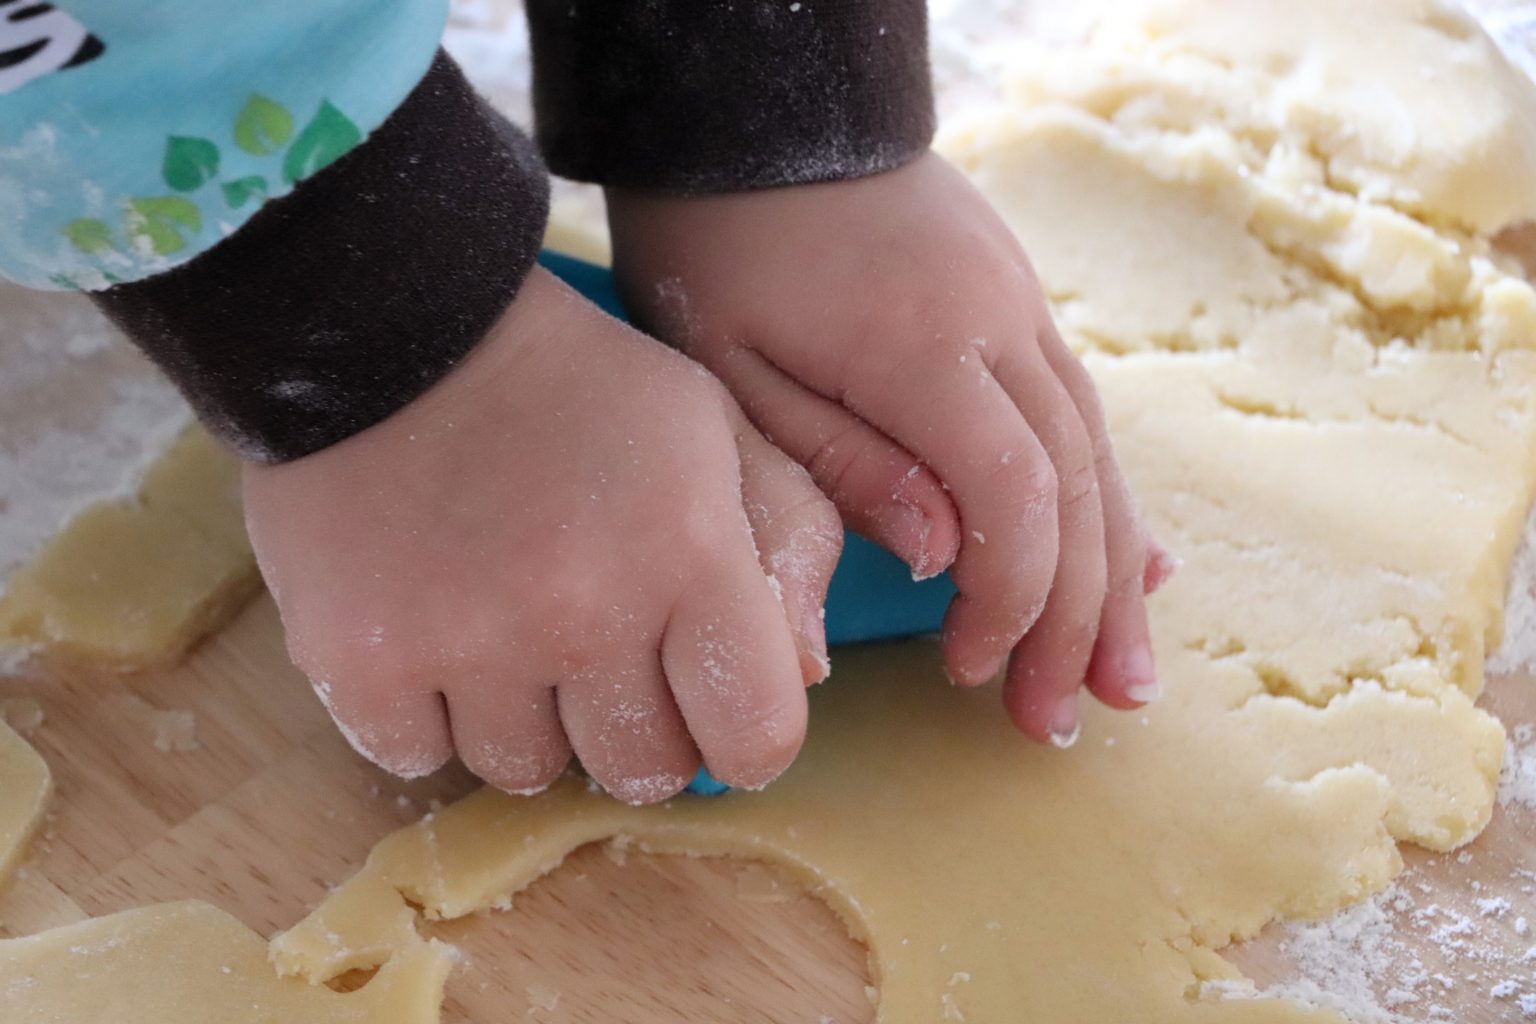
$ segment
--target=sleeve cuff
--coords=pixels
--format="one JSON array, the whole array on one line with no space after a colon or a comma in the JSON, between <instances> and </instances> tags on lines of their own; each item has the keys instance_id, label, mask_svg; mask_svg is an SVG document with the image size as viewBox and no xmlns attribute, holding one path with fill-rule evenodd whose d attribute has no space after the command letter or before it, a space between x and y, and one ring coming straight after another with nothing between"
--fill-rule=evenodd
<instances>
[{"instance_id":1,"label":"sleeve cuff","mask_svg":"<svg viewBox=\"0 0 1536 1024\"><path fill-rule=\"evenodd\" d=\"M91 297L178 385L210 430L249 460L288 461L328 447L388 417L432 386L474 347L510 303L537 257L548 212L548 178L532 143L476 95L454 63L440 50L422 82L367 140L281 198L269 202L233 235L191 261L155 277L91 293Z\"/></svg>"},{"instance_id":2,"label":"sleeve cuff","mask_svg":"<svg viewBox=\"0 0 1536 1024\"><path fill-rule=\"evenodd\" d=\"M597 0L528 0L527 9L533 42L538 138L555 173L608 186L690 193L727 192L855 178L900 167L926 150L936 130L924 0L657 0L616 5Z\"/></svg>"}]
</instances>

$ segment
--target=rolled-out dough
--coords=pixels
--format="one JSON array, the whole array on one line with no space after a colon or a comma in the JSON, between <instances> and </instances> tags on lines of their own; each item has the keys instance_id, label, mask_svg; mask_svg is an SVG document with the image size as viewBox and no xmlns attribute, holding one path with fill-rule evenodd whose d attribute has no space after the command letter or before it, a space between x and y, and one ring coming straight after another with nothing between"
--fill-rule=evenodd
<instances>
[{"instance_id":1,"label":"rolled-out dough","mask_svg":"<svg viewBox=\"0 0 1536 1024\"><path fill-rule=\"evenodd\" d=\"M28 843L43 819L52 786L50 770L39 754L0 718L0 887L4 886L24 855Z\"/></svg>"},{"instance_id":2,"label":"rolled-out dough","mask_svg":"<svg viewBox=\"0 0 1536 1024\"><path fill-rule=\"evenodd\" d=\"M276 976L267 960L262 939L226 913L203 903L183 902L133 910L48 931L42 935L0 941L0 1004L6 1024L169 1024L195 1021L222 1024L426 1024L437 1019L443 986L453 960L446 947L425 941L409 946L358 991L345 994Z\"/></svg>"},{"instance_id":3,"label":"rolled-out dough","mask_svg":"<svg viewBox=\"0 0 1536 1024\"><path fill-rule=\"evenodd\" d=\"M1154 530L1187 564L1154 603L1154 635L1168 700L1142 713L1089 712L1081 745L1069 752L1032 748L1009 728L993 693L946 688L933 650L921 645L841 654L835 677L814 696L810 739L794 769L767 790L637 811L570 781L532 800L483 791L384 841L361 871L271 947L280 969L318 981L380 962L415 941L416 906L435 919L500 906L582 843L624 835L647 849L770 859L795 870L869 944L882 1021L1294 1021L1333 1018L1272 1000L1222 1001L1238 973L1217 951L1281 916L1321 917L1384 886L1399 869L1398 840L1449 850L1472 839L1490 817L1504 737L1500 724L1476 708L1485 651L1498 641L1506 571L1536 485L1536 294L1492 248L1486 233L1536 212L1531 90L1453 7L1414 0L1341 5L1331 0L1187 0L1149 4L1078 55L1020 73L1014 104L953 128L943 145L996 204L1032 253L1067 334L1099 381L1121 457Z\"/></svg>"}]
</instances>

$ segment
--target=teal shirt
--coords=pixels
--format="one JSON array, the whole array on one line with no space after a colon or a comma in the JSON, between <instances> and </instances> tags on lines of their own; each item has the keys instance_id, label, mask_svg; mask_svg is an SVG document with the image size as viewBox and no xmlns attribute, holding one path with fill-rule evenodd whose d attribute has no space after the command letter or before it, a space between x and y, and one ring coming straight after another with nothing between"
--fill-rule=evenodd
<instances>
[{"instance_id":1,"label":"teal shirt","mask_svg":"<svg viewBox=\"0 0 1536 1024\"><path fill-rule=\"evenodd\" d=\"M0 273L30 288L94 290L155 275L188 261L240 228L260 207L351 149L389 116L427 72L446 21L448 0L61 0L51 11L21 2L0 6Z\"/></svg>"}]
</instances>

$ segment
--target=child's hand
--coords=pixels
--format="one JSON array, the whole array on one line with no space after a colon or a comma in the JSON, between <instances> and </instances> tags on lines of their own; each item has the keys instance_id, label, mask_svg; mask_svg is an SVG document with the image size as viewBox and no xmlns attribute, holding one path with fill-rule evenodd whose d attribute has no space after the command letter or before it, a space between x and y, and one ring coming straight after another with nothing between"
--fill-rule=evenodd
<instances>
[{"instance_id":1,"label":"child's hand","mask_svg":"<svg viewBox=\"0 0 1536 1024\"><path fill-rule=\"evenodd\" d=\"M765 435L806 466L855 529L886 545L923 576L949 565L960 592L945 620L944 645L949 673L961 684L978 684L994 676L1011 653L1004 700L1019 727L1033 738L1067 744L1077 735L1079 685L1116 708L1133 707L1157 694L1143 595L1149 544L1111 450L1093 383L1058 337L1024 252L984 199L946 162L931 154L898 171L851 182L690 199L610 189L609 205L620 284L641 322L718 373Z\"/></svg>"},{"instance_id":2,"label":"child's hand","mask_svg":"<svg viewBox=\"0 0 1536 1024\"><path fill-rule=\"evenodd\" d=\"M805 686L827 672L821 605L841 544L839 518L803 470L764 441L708 372L591 307L544 272L536 270L489 337L458 369L397 415L330 449L286 465L248 469L245 493L252 536L287 629L290 650L358 750L397 775L425 775L457 754L480 778L509 791L534 791L556 779L574 750L588 771L616 796L636 804L664 799L687 785L703 756L714 775L735 786L761 786L785 768L799 749L806 721Z\"/></svg>"}]
</instances>

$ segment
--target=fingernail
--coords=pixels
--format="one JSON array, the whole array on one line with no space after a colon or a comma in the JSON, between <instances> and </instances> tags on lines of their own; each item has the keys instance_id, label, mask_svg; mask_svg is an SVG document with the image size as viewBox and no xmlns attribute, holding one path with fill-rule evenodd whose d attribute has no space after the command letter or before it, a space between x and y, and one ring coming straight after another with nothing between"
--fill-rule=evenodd
<instances>
[{"instance_id":1,"label":"fingernail","mask_svg":"<svg viewBox=\"0 0 1536 1024\"><path fill-rule=\"evenodd\" d=\"M1002 670L1006 662L1007 655L1001 659L975 671L963 669L953 672L947 664L944 668L944 675L952 685L969 688L982 686L992 681Z\"/></svg>"},{"instance_id":2,"label":"fingernail","mask_svg":"<svg viewBox=\"0 0 1536 1024\"><path fill-rule=\"evenodd\" d=\"M806 608L802 615L802 638L801 665L803 673L811 686L824 681L830 673L830 662L827 650L824 621L820 608Z\"/></svg>"},{"instance_id":3,"label":"fingernail","mask_svg":"<svg viewBox=\"0 0 1536 1024\"><path fill-rule=\"evenodd\" d=\"M1058 749L1066 749L1075 745L1081 734L1081 724L1078 711L1078 696L1074 693L1063 699L1057 707L1048 727L1050 743Z\"/></svg>"},{"instance_id":4,"label":"fingernail","mask_svg":"<svg viewBox=\"0 0 1536 1024\"><path fill-rule=\"evenodd\" d=\"M824 682L830 673L830 663L828 659L808 649L802 649L799 653L799 661L802 674L806 686L814 686Z\"/></svg>"},{"instance_id":5,"label":"fingernail","mask_svg":"<svg viewBox=\"0 0 1536 1024\"><path fill-rule=\"evenodd\" d=\"M1162 688L1157 676L1152 651L1146 643L1139 643L1124 655L1122 663L1122 678L1125 684L1125 695L1131 700L1144 704L1154 702L1162 697Z\"/></svg>"},{"instance_id":6,"label":"fingernail","mask_svg":"<svg viewBox=\"0 0 1536 1024\"><path fill-rule=\"evenodd\" d=\"M885 532L885 539L895 552L909 567L914 581L921 581L935 577L943 571L943 567L936 565L928 550L928 543L934 524L920 507L895 499L893 504L888 505L880 512L880 520Z\"/></svg>"},{"instance_id":7,"label":"fingernail","mask_svg":"<svg viewBox=\"0 0 1536 1024\"><path fill-rule=\"evenodd\" d=\"M1161 589L1182 565L1182 559L1170 552L1154 539L1149 542L1148 560L1144 573L1144 593L1149 596Z\"/></svg>"}]
</instances>

